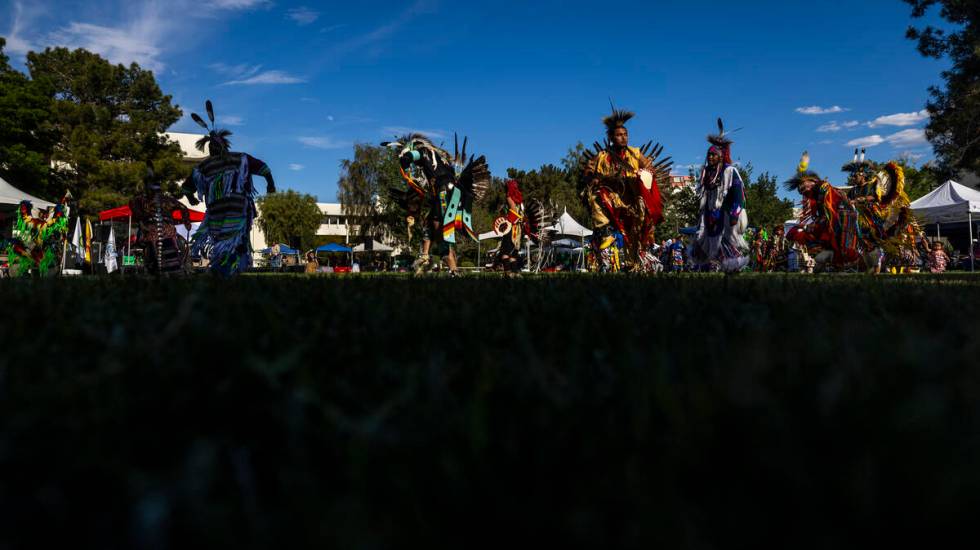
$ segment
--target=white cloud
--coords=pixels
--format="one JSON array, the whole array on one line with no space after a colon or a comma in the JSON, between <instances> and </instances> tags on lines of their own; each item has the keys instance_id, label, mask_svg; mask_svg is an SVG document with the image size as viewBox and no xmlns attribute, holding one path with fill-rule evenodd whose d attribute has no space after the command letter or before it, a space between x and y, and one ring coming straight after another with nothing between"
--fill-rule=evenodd
<instances>
[{"instance_id":1,"label":"white cloud","mask_svg":"<svg viewBox=\"0 0 980 550\"><path fill-rule=\"evenodd\" d=\"M431 130L413 128L402 126L388 126L381 129L381 134L387 137L398 136L398 137L409 134L416 133L422 134L432 139L448 138L449 132L443 130L429 129Z\"/></svg>"},{"instance_id":2,"label":"white cloud","mask_svg":"<svg viewBox=\"0 0 980 550\"><path fill-rule=\"evenodd\" d=\"M13 15L10 29L4 35L6 39L6 51L10 53L25 54L30 51L39 49L27 39L20 35L24 31L24 27L28 26L36 13L25 10L21 2L15 1L13 4Z\"/></svg>"},{"instance_id":3,"label":"white cloud","mask_svg":"<svg viewBox=\"0 0 980 550\"><path fill-rule=\"evenodd\" d=\"M850 129L860 126L860 122L858 121L846 121L848 122L844 122L842 126L845 128Z\"/></svg>"},{"instance_id":4,"label":"white cloud","mask_svg":"<svg viewBox=\"0 0 980 550\"><path fill-rule=\"evenodd\" d=\"M9 52L21 53L50 46L66 47L70 49L83 48L98 54L112 62L126 65L135 62L147 69L159 72L167 67L162 57L170 50L191 47L197 42L190 37L200 34L197 21L203 21L229 10L246 10L270 5L269 0L215 0L203 5L193 0L172 0L168 2L145 0L127 3L110 12L118 16L110 21L88 21L77 19L78 12L58 13L60 26L48 32L28 28L31 22L41 11L40 3L26 3L17 0L13 1L13 22L7 34Z\"/></svg>"},{"instance_id":5,"label":"white cloud","mask_svg":"<svg viewBox=\"0 0 980 550\"><path fill-rule=\"evenodd\" d=\"M886 139L889 143L895 147L909 147L917 145L922 145L928 143L924 130L920 129L907 129L888 136Z\"/></svg>"},{"instance_id":6,"label":"white cloud","mask_svg":"<svg viewBox=\"0 0 980 550\"><path fill-rule=\"evenodd\" d=\"M899 154L899 158L906 160L912 163L916 163L927 155L924 153L913 151L904 151Z\"/></svg>"},{"instance_id":7,"label":"white cloud","mask_svg":"<svg viewBox=\"0 0 980 550\"><path fill-rule=\"evenodd\" d=\"M304 165L300 164L293 163L288 165L289 170L294 171L302 171L305 167Z\"/></svg>"},{"instance_id":8,"label":"white cloud","mask_svg":"<svg viewBox=\"0 0 980 550\"><path fill-rule=\"evenodd\" d=\"M822 115L840 113L849 110L836 105L831 107L826 108L818 106L800 107L795 110L798 113L806 115Z\"/></svg>"},{"instance_id":9,"label":"white cloud","mask_svg":"<svg viewBox=\"0 0 980 550\"><path fill-rule=\"evenodd\" d=\"M311 137L299 137L298 141L305 146L311 148L325 150L340 149L348 147L351 144L328 136L313 136Z\"/></svg>"},{"instance_id":10,"label":"white cloud","mask_svg":"<svg viewBox=\"0 0 980 550\"><path fill-rule=\"evenodd\" d=\"M250 77L258 73L261 69L263 65L250 65L246 64L230 65L222 63L214 63L209 66L212 70L230 78L241 79Z\"/></svg>"},{"instance_id":11,"label":"white cloud","mask_svg":"<svg viewBox=\"0 0 980 550\"><path fill-rule=\"evenodd\" d=\"M834 141L832 140L822 140L816 143L819 145L830 145L834 143Z\"/></svg>"},{"instance_id":12,"label":"white cloud","mask_svg":"<svg viewBox=\"0 0 980 550\"><path fill-rule=\"evenodd\" d=\"M239 116L229 115L219 116L217 121L219 125L236 126L244 126L244 121L243 117Z\"/></svg>"},{"instance_id":13,"label":"white cloud","mask_svg":"<svg viewBox=\"0 0 980 550\"><path fill-rule=\"evenodd\" d=\"M869 123L869 127L888 126L897 126L901 127L908 126L914 126L929 119L928 111L922 110L923 111L908 113L900 113L879 117Z\"/></svg>"},{"instance_id":14,"label":"white cloud","mask_svg":"<svg viewBox=\"0 0 980 550\"><path fill-rule=\"evenodd\" d=\"M158 18L155 7L147 5L144 10L144 16L120 27L110 27L88 23L72 22L50 34L45 42L71 48L82 48L99 54L112 62L126 65L135 62L144 68L158 72L165 68L165 63L160 59L163 52L161 45L165 42L165 36L168 32L167 24Z\"/></svg>"},{"instance_id":15,"label":"white cloud","mask_svg":"<svg viewBox=\"0 0 980 550\"><path fill-rule=\"evenodd\" d=\"M270 5L270 0L211 0L211 4L216 7L223 9L248 9Z\"/></svg>"},{"instance_id":16,"label":"white cloud","mask_svg":"<svg viewBox=\"0 0 980 550\"><path fill-rule=\"evenodd\" d=\"M886 139L879 135L873 135L866 137L860 138L849 141L846 145L849 147L873 147L885 143Z\"/></svg>"},{"instance_id":17,"label":"white cloud","mask_svg":"<svg viewBox=\"0 0 980 550\"><path fill-rule=\"evenodd\" d=\"M829 123L821 126L817 128L817 132L825 133L830 132L837 132L843 129L843 127L839 125L836 121L832 121Z\"/></svg>"},{"instance_id":18,"label":"white cloud","mask_svg":"<svg viewBox=\"0 0 980 550\"><path fill-rule=\"evenodd\" d=\"M292 84L307 82L306 80L289 74L286 72L278 70L271 70L256 74L247 78L232 80L224 83L223 85L269 85Z\"/></svg>"},{"instance_id":19,"label":"white cloud","mask_svg":"<svg viewBox=\"0 0 980 550\"><path fill-rule=\"evenodd\" d=\"M925 131L921 129L908 129L883 137L878 134L850 141L846 144L851 147L872 147L886 143L891 145L896 148L909 147L928 143L925 135Z\"/></svg>"},{"instance_id":20,"label":"white cloud","mask_svg":"<svg viewBox=\"0 0 980 550\"><path fill-rule=\"evenodd\" d=\"M287 17L302 26L311 24L319 18L320 13L304 6L305 7L293 8L287 11Z\"/></svg>"},{"instance_id":21,"label":"white cloud","mask_svg":"<svg viewBox=\"0 0 980 550\"><path fill-rule=\"evenodd\" d=\"M335 117L331 115L328 115L327 118L327 120L331 122L335 121Z\"/></svg>"}]
</instances>

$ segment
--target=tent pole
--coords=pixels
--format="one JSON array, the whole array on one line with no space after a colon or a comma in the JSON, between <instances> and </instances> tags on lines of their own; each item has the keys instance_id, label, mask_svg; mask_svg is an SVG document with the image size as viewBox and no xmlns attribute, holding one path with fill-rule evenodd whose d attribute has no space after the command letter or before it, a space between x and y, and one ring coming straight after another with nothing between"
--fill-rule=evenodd
<instances>
[{"instance_id":1,"label":"tent pole","mask_svg":"<svg viewBox=\"0 0 980 550\"><path fill-rule=\"evenodd\" d=\"M968 212L969 232L969 250L971 266L971 272L975 272L975 258L973 236L972 216L972 212Z\"/></svg>"},{"instance_id":2,"label":"tent pole","mask_svg":"<svg viewBox=\"0 0 980 550\"><path fill-rule=\"evenodd\" d=\"M480 272L482 264L481 265L480 260L482 245L482 241L480 241L478 236L478 249L476 266L477 268L477 272Z\"/></svg>"},{"instance_id":3,"label":"tent pole","mask_svg":"<svg viewBox=\"0 0 980 550\"><path fill-rule=\"evenodd\" d=\"M130 214L128 218L127 241L127 256L131 256L131 243L132 215Z\"/></svg>"}]
</instances>

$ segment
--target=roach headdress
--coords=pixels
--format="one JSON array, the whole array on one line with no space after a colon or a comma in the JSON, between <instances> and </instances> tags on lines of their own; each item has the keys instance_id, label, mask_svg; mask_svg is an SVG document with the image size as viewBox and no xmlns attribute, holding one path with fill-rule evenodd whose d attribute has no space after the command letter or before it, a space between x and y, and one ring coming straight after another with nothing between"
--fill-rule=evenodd
<instances>
[{"instance_id":1,"label":"roach headdress","mask_svg":"<svg viewBox=\"0 0 980 550\"><path fill-rule=\"evenodd\" d=\"M635 113L625 110L617 110L610 99L611 114L603 119L603 122L607 129L607 134L611 135L617 128L625 128L625 124L635 116Z\"/></svg>"},{"instance_id":2,"label":"roach headdress","mask_svg":"<svg viewBox=\"0 0 980 550\"><path fill-rule=\"evenodd\" d=\"M232 132L226 129L217 129L215 125L215 119L213 106L211 101L207 100L205 105L210 125L203 120L202 117L195 113L191 114L192 119L203 128L208 131L208 134L196 142L197 149L204 152L206 147L209 147L210 154L217 155L226 152L230 149L230 142L227 138L232 135Z\"/></svg>"},{"instance_id":3,"label":"roach headdress","mask_svg":"<svg viewBox=\"0 0 980 550\"><path fill-rule=\"evenodd\" d=\"M810 161L809 153L805 151L802 156L800 163L797 168L796 175L792 178L782 184L787 191L792 191L801 192L801 188L804 182L811 181L821 182L823 181L819 174L809 169Z\"/></svg>"},{"instance_id":4,"label":"roach headdress","mask_svg":"<svg viewBox=\"0 0 980 550\"><path fill-rule=\"evenodd\" d=\"M867 175L872 175L875 171L875 164L866 158L866 149L855 149L853 160L842 167L842 171L850 173L852 176L860 173L864 173Z\"/></svg>"},{"instance_id":5,"label":"roach headdress","mask_svg":"<svg viewBox=\"0 0 980 550\"><path fill-rule=\"evenodd\" d=\"M725 165L732 165L731 150L731 146L733 142L728 136L725 131L723 119L717 118L718 134L707 135L707 141L712 144L708 151L709 153L713 150L721 156ZM707 165L707 157L706 162Z\"/></svg>"}]
</instances>

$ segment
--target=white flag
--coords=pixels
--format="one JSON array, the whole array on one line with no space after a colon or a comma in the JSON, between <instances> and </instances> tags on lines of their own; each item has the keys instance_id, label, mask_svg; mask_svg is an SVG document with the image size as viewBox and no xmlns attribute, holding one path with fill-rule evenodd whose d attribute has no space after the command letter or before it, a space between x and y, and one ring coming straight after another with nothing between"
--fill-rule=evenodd
<instances>
[{"instance_id":1,"label":"white flag","mask_svg":"<svg viewBox=\"0 0 980 550\"><path fill-rule=\"evenodd\" d=\"M104 263L108 273L111 273L117 269L116 252L114 232L114 228L111 227L109 236L106 245L104 255Z\"/></svg>"},{"instance_id":2,"label":"white flag","mask_svg":"<svg viewBox=\"0 0 980 550\"><path fill-rule=\"evenodd\" d=\"M72 238L71 244L74 253L76 257L81 256L82 244L82 238L81 234L82 228L80 222L80 216L76 218L76 224L74 232L74 236Z\"/></svg>"}]
</instances>

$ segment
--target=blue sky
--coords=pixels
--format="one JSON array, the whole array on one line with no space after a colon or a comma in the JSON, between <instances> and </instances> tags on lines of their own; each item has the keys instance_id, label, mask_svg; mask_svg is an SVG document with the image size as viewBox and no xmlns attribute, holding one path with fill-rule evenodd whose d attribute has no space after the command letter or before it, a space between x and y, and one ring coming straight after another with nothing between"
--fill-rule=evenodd
<instances>
[{"instance_id":1,"label":"blue sky","mask_svg":"<svg viewBox=\"0 0 980 550\"><path fill-rule=\"evenodd\" d=\"M736 129L735 158L783 178L790 176L804 148L811 152L813 167L840 183L839 167L851 156L855 144L868 144L870 157L880 161L907 153L925 163L932 155L922 133L928 86L939 84L943 62L922 58L903 34L911 22L909 6L899 0L825 1L654 1L611 5L594 2L538 0L533 1L455 2L440 0L345 2L214 0L205 7L193 0L146 1L0 0L0 34L8 39L8 54L22 62L25 51L51 45L86 47L120 63L134 61L154 70L162 87L186 112L173 131L196 131L189 112L202 112L204 99L213 98L219 118L234 132L233 146L269 162L280 186L314 194L322 201L334 201L340 160L350 155L353 142L377 143L409 128L450 140L453 132L468 135L474 151L486 155L495 174L512 166L525 169L558 162L576 141L591 142L602 137L601 119L608 111L608 98L638 114L630 129L633 142L661 141L680 167L701 162L715 118L721 116Z\"/></svg>"}]
</instances>

